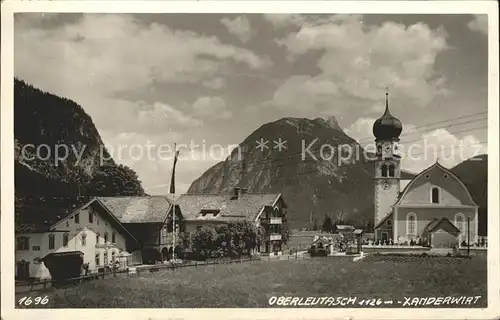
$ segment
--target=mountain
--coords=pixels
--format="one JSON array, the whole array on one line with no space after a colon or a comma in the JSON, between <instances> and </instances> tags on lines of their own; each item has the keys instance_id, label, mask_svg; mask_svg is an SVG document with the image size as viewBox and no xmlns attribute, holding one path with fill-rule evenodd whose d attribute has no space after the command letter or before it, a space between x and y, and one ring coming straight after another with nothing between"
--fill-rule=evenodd
<instances>
[{"instance_id":1,"label":"mountain","mask_svg":"<svg viewBox=\"0 0 500 320\"><path fill-rule=\"evenodd\" d=\"M487 235L487 196L488 190L487 186L488 170L488 154L483 154L464 161L452 168L451 171L457 175L465 184L474 200L479 207L479 235Z\"/></svg>"},{"instance_id":2,"label":"mountain","mask_svg":"<svg viewBox=\"0 0 500 320\"><path fill-rule=\"evenodd\" d=\"M209 169L190 186L187 193L210 193L219 194L230 193L236 185L248 188L248 192L266 193L271 192L281 192L289 205L289 221L292 229L311 225L311 216L320 226L326 214L331 216L333 220L340 219L344 222L356 222L356 225L368 228L373 224L373 164L369 162L362 147L342 130L333 116L326 120L319 118L313 120L301 118L285 118L265 124L249 135L230 156L226 161L218 163ZM342 145L350 146L353 156L345 162L338 161L343 157L348 158L348 149L340 149ZM260 150L257 143L262 139L269 142ZM412 178L414 174L403 172L404 178ZM286 149L278 150L280 138Z\"/></svg>"},{"instance_id":3,"label":"mountain","mask_svg":"<svg viewBox=\"0 0 500 320\"><path fill-rule=\"evenodd\" d=\"M15 189L16 197L27 196L58 196L91 195L118 195L121 191L117 188L125 184L114 181L118 179L127 183L128 191L125 195L144 193L136 174L127 167L116 164L109 154L91 118L80 105L68 99L44 92L20 80L14 79L14 127L15 149ZM61 159L55 155L58 151Z\"/></svg>"}]
</instances>

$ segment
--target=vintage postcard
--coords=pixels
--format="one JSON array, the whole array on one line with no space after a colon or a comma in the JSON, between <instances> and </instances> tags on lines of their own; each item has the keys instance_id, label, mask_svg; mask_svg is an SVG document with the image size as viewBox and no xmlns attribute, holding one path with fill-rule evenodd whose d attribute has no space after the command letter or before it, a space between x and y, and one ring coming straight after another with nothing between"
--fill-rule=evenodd
<instances>
[{"instance_id":1,"label":"vintage postcard","mask_svg":"<svg viewBox=\"0 0 500 320\"><path fill-rule=\"evenodd\" d=\"M5 1L2 5L1 204L1 257L2 319L347 319L500 319L498 116L498 13L495 1L324 2L98 1Z\"/></svg>"}]
</instances>

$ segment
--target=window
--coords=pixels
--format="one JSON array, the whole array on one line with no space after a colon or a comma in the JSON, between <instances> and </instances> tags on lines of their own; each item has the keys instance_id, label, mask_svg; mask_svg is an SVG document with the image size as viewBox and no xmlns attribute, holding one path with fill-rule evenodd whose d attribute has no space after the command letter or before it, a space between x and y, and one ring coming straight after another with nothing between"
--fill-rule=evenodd
<instances>
[{"instance_id":1,"label":"window","mask_svg":"<svg viewBox=\"0 0 500 320\"><path fill-rule=\"evenodd\" d=\"M86 246L86 233L82 233L81 238L81 242L82 246Z\"/></svg>"},{"instance_id":2,"label":"window","mask_svg":"<svg viewBox=\"0 0 500 320\"><path fill-rule=\"evenodd\" d=\"M455 216L455 225L460 231L459 240L459 244L460 246L463 241L467 241L467 237L466 220L465 216L461 213L457 213Z\"/></svg>"},{"instance_id":3,"label":"window","mask_svg":"<svg viewBox=\"0 0 500 320\"><path fill-rule=\"evenodd\" d=\"M96 233L96 245L100 244L99 243L100 234L98 233Z\"/></svg>"},{"instance_id":4,"label":"window","mask_svg":"<svg viewBox=\"0 0 500 320\"><path fill-rule=\"evenodd\" d=\"M16 246L17 244L17 250L29 250L29 237L23 236L19 236L21 237L17 237Z\"/></svg>"},{"instance_id":5,"label":"window","mask_svg":"<svg viewBox=\"0 0 500 320\"><path fill-rule=\"evenodd\" d=\"M69 227L69 221L66 221L66 227Z\"/></svg>"},{"instance_id":6,"label":"window","mask_svg":"<svg viewBox=\"0 0 500 320\"><path fill-rule=\"evenodd\" d=\"M96 267L100 265L100 253L96 253L98 254L95 254L95 263Z\"/></svg>"},{"instance_id":7,"label":"window","mask_svg":"<svg viewBox=\"0 0 500 320\"><path fill-rule=\"evenodd\" d=\"M407 234L410 235L416 235L417 225L417 221L416 214L412 212L407 215Z\"/></svg>"},{"instance_id":8,"label":"window","mask_svg":"<svg viewBox=\"0 0 500 320\"><path fill-rule=\"evenodd\" d=\"M114 262L115 260L115 251L112 251L111 260L112 261Z\"/></svg>"},{"instance_id":9,"label":"window","mask_svg":"<svg viewBox=\"0 0 500 320\"><path fill-rule=\"evenodd\" d=\"M67 247L68 245L69 239L69 235L68 233L64 233L63 236L63 247Z\"/></svg>"},{"instance_id":10,"label":"window","mask_svg":"<svg viewBox=\"0 0 500 320\"><path fill-rule=\"evenodd\" d=\"M97 226L98 225L100 224L99 219L96 219Z\"/></svg>"},{"instance_id":11,"label":"window","mask_svg":"<svg viewBox=\"0 0 500 320\"><path fill-rule=\"evenodd\" d=\"M116 235L114 231L112 233L112 243L116 243Z\"/></svg>"},{"instance_id":12,"label":"window","mask_svg":"<svg viewBox=\"0 0 500 320\"><path fill-rule=\"evenodd\" d=\"M439 199L440 197L439 192L439 188L435 187L433 187L431 191L431 199L432 203L439 203Z\"/></svg>"},{"instance_id":13,"label":"window","mask_svg":"<svg viewBox=\"0 0 500 320\"><path fill-rule=\"evenodd\" d=\"M389 219L387 221L387 226L392 226L392 221L393 220Z\"/></svg>"},{"instance_id":14,"label":"window","mask_svg":"<svg viewBox=\"0 0 500 320\"><path fill-rule=\"evenodd\" d=\"M108 263L108 256L107 252L104 252L104 265L107 265Z\"/></svg>"},{"instance_id":15,"label":"window","mask_svg":"<svg viewBox=\"0 0 500 320\"><path fill-rule=\"evenodd\" d=\"M167 237L167 228L165 227L164 226L162 230L163 232L163 237Z\"/></svg>"},{"instance_id":16,"label":"window","mask_svg":"<svg viewBox=\"0 0 500 320\"><path fill-rule=\"evenodd\" d=\"M89 223L93 223L94 213L93 214L92 210L89 210Z\"/></svg>"},{"instance_id":17,"label":"window","mask_svg":"<svg viewBox=\"0 0 500 320\"><path fill-rule=\"evenodd\" d=\"M79 224L79 213L75 214L75 223L78 224Z\"/></svg>"},{"instance_id":18,"label":"window","mask_svg":"<svg viewBox=\"0 0 500 320\"><path fill-rule=\"evenodd\" d=\"M55 236L54 234L50 234L49 237L49 250L51 250L55 248Z\"/></svg>"},{"instance_id":19,"label":"window","mask_svg":"<svg viewBox=\"0 0 500 320\"><path fill-rule=\"evenodd\" d=\"M381 172L382 170L382 177L387 177L388 172L388 168L387 165L383 164L385 165L382 165L381 170L382 168Z\"/></svg>"},{"instance_id":20,"label":"window","mask_svg":"<svg viewBox=\"0 0 500 320\"><path fill-rule=\"evenodd\" d=\"M460 231L460 233L462 233L464 232L466 228L465 227L465 218L463 214L461 213L457 213L455 216L455 225Z\"/></svg>"},{"instance_id":21,"label":"window","mask_svg":"<svg viewBox=\"0 0 500 320\"><path fill-rule=\"evenodd\" d=\"M394 165L390 165L389 168L389 175L390 177L394 177L395 175L395 167Z\"/></svg>"},{"instance_id":22,"label":"window","mask_svg":"<svg viewBox=\"0 0 500 320\"><path fill-rule=\"evenodd\" d=\"M104 243L107 243L108 241L108 234L106 231L104 234Z\"/></svg>"}]
</instances>

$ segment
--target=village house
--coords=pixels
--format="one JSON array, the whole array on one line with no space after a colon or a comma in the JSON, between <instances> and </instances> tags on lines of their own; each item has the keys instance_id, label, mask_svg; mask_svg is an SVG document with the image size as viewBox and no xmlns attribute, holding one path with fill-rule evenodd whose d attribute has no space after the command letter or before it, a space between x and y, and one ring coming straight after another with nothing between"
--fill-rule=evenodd
<instances>
[{"instance_id":1,"label":"village house","mask_svg":"<svg viewBox=\"0 0 500 320\"><path fill-rule=\"evenodd\" d=\"M173 223L172 225L173 204L171 199L165 196L125 196L121 197L99 197L99 199L108 209L140 243L143 263L153 264L159 261L169 260L172 256L173 252ZM176 218L179 223L182 217L178 205L176 205ZM176 224L176 234L179 235L179 228Z\"/></svg>"},{"instance_id":2,"label":"village house","mask_svg":"<svg viewBox=\"0 0 500 320\"><path fill-rule=\"evenodd\" d=\"M16 200L16 246L15 250L16 272L16 279L26 280L30 278L50 278L51 274L45 263L49 257L69 258L74 257L80 258L82 263L88 265L90 271L95 271L99 268L107 266L123 257L127 257L126 263L132 263L141 258L137 241L98 199L89 197L53 197L49 198L31 197L25 197Z\"/></svg>"},{"instance_id":3,"label":"village house","mask_svg":"<svg viewBox=\"0 0 500 320\"><path fill-rule=\"evenodd\" d=\"M245 188L235 188L232 195L187 194L180 196L176 201L180 208L187 231L194 233L199 228L206 226L214 226L231 222L240 221L249 221L264 232L264 243L259 247L259 252L263 254L268 254L272 253L278 255L282 253L283 240L281 234L284 222L283 216L286 215L287 206L281 194L264 194L248 193Z\"/></svg>"},{"instance_id":4,"label":"village house","mask_svg":"<svg viewBox=\"0 0 500 320\"><path fill-rule=\"evenodd\" d=\"M386 106L385 113L373 124L373 131L377 148L377 158L375 162L375 187L374 202L375 240L381 243L405 243L409 242L427 244L433 247L445 247L452 248L465 242L478 243L478 207L472 198L470 193L462 181L452 172L436 162L409 181L402 180L400 176L401 172L400 166L401 158L398 152L399 137L402 131L402 124L398 119L391 115L388 105L388 97L386 93Z\"/></svg>"}]
</instances>

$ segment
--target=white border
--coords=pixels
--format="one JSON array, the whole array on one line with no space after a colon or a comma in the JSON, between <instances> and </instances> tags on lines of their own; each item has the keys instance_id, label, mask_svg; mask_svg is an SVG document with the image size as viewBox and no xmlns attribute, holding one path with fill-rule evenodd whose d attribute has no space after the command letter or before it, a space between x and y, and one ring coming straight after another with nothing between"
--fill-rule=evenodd
<instances>
[{"instance_id":1,"label":"white border","mask_svg":"<svg viewBox=\"0 0 500 320\"><path fill-rule=\"evenodd\" d=\"M388 319L492 319L500 316L499 305L500 297L499 274L499 233L500 227L498 197L499 192L498 141L499 134L498 57L498 10L496 1L264 1L257 2L247 1L146 1L4 1L2 5L1 70L1 187L1 236L1 311L3 319L51 319L55 318L68 319L148 318L167 319L227 318L250 319L260 318L313 319L353 318ZM488 14L489 32L489 98L488 131L489 141L488 150L489 156L488 179L490 196L488 206L490 213L488 219L488 309L301 309L171 309L167 311L159 309L86 309L22 310L14 309L14 262L14 183L13 154L14 150L13 127L13 12L53 12L166 13L324 13L434 14L438 13L455 14Z\"/></svg>"}]
</instances>

